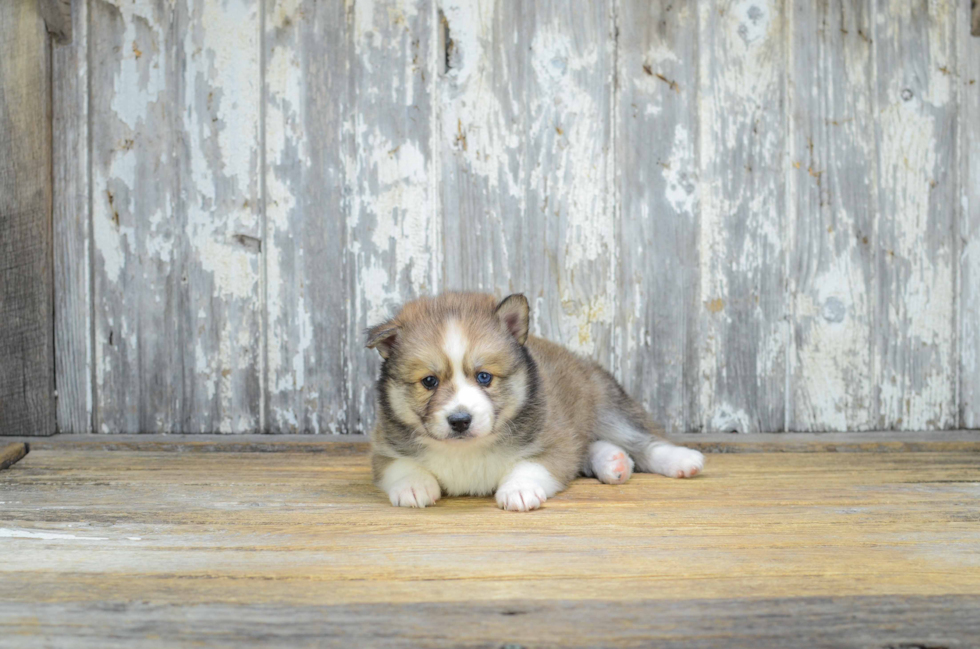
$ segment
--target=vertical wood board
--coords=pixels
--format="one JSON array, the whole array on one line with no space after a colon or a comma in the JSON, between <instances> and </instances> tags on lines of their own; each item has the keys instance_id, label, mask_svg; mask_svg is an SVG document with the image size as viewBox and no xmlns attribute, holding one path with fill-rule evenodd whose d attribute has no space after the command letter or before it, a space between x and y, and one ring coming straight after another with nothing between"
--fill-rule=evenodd
<instances>
[{"instance_id":1,"label":"vertical wood board","mask_svg":"<svg viewBox=\"0 0 980 649\"><path fill-rule=\"evenodd\" d=\"M0 4L0 435L49 435L55 433L54 368L53 264L52 255L51 100L50 57L49 40L35 0L7 0Z\"/></svg>"},{"instance_id":2,"label":"vertical wood board","mask_svg":"<svg viewBox=\"0 0 980 649\"><path fill-rule=\"evenodd\" d=\"M803 0L794 3L790 14L789 57L791 68L788 88L790 109L789 226L788 292L792 304L787 404L789 431L870 430L876 423L872 380L875 278L873 238L876 213L874 74L871 37L874 17L868 0L836 0L817 4Z\"/></svg>"},{"instance_id":3,"label":"vertical wood board","mask_svg":"<svg viewBox=\"0 0 980 649\"><path fill-rule=\"evenodd\" d=\"M617 57L616 144L617 207L620 230L617 289L619 294L616 340L617 371L627 392L636 397L669 432L681 432L699 428L698 321L700 317L698 227L699 206L698 131L698 10L696 2L649 2L645 0L621 0L617 5L619 32Z\"/></svg>"},{"instance_id":4,"label":"vertical wood board","mask_svg":"<svg viewBox=\"0 0 980 649\"><path fill-rule=\"evenodd\" d=\"M732 432L781 431L785 429L787 310L785 295L786 215L785 177L786 153L785 85L786 65L784 3L779 0L737 0L699 3L699 103L700 231L700 413L703 431Z\"/></svg>"}]
</instances>

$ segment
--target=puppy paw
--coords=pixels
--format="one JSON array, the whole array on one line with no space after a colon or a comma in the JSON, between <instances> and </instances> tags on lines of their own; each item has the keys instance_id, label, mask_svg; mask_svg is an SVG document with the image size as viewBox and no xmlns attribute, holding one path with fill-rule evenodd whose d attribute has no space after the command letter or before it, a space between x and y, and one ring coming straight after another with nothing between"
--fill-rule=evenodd
<instances>
[{"instance_id":1,"label":"puppy paw","mask_svg":"<svg viewBox=\"0 0 980 649\"><path fill-rule=\"evenodd\" d=\"M422 508L434 504L441 496L441 489L434 477L421 475L402 479L391 486L387 493L393 506Z\"/></svg>"},{"instance_id":2,"label":"puppy paw","mask_svg":"<svg viewBox=\"0 0 980 649\"><path fill-rule=\"evenodd\" d=\"M547 495L543 487L532 481L518 481L514 480L504 484L496 491L496 502L500 508L510 511L529 511L539 508L547 499Z\"/></svg>"},{"instance_id":3,"label":"puppy paw","mask_svg":"<svg viewBox=\"0 0 980 649\"><path fill-rule=\"evenodd\" d=\"M432 474L411 460L402 458L394 461L386 467L379 485L388 495L392 505L404 507L418 507L423 508L433 504L441 497L441 490L437 480Z\"/></svg>"},{"instance_id":4,"label":"puppy paw","mask_svg":"<svg viewBox=\"0 0 980 649\"><path fill-rule=\"evenodd\" d=\"M690 478L696 476L704 469L704 455L696 450L664 444L657 446L650 450L650 463L653 472L674 478Z\"/></svg>"},{"instance_id":5,"label":"puppy paw","mask_svg":"<svg viewBox=\"0 0 980 649\"><path fill-rule=\"evenodd\" d=\"M605 441L596 441L590 447L590 457L592 472L599 481L608 484L623 484L631 477L634 467L634 462L622 448Z\"/></svg>"},{"instance_id":6,"label":"puppy paw","mask_svg":"<svg viewBox=\"0 0 980 649\"><path fill-rule=\"evenodd\" d=\"M497 503L502 508L509 511L529 511L539 508L548 498L562 489L564 485L554 478L544 466L536 462L530 461L519 462L501 483L495 494Z\"/></svg>"}]
</instances>

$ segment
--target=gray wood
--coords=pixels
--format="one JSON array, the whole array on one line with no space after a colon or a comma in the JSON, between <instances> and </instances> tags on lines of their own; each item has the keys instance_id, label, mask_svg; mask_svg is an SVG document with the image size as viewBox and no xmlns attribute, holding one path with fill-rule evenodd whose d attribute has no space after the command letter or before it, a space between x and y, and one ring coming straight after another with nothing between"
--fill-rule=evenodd
<instances>
[{"instance_id":1,"label":"gray wood","mask_svg":"<svg viewBox=\"0 0 980 649\"><path fill-rule=\"evenodd\" d=\"M518 248L536 219L526 213L527 160L526 155L526 91L530 60L528 46L515 46L513 42L527 43L532 34L523 20L522 3L481 3L471 0L443 5L439 29L442 51L438 52L440 132L439 141L442 224L445 249L442 284L447 289L493 292L499 297L526 291L532 304L532 321L539 326L550 314L536 309L534 288L530 283L528 257Z\"/></svg>"},{"instance_id":2,"label":"gray wood","mask_svg":"<svg viewBox=\"0 0 980 649\"><path fill-rule=\"evenodd\" d=\"M348 156L350 213L347 225L347 298L351 306L348 328L347 375L349 406L348 432L368 432L374 420L374 381L380 365L378 353L364 348L364 329L394 315L399 304L418 295L439 292L442 249L434 151L436 134L434 104L437 56L436 11L433 0L407 0L387 3L355 3L349 15L352 26L353 49L349 72L353 89L353 113L347 126L354 134L354 153Z\"/></svg>"},{"instance_id":3,"label":"gray wood","mask_svg":"<svg viewBox=\"0 0 980 649\"><path fill-rule=\"evenodd\" d=\"M877 66L876 87L879 216L873 243L876 257L875 350L874 364L878 406L876 427L890 429L950 428L957 422L954 290L956 270L955 218L956 214L956 98L952 71L955 67L954 4L936 5L890 0L877 3L874 43Z\"/></svg>"},{"instance_id":4,"label":"gray wood","mask_svg":"<svg viewBox=\"0 0 980 649\"><path fill-rule=\"evenodd\" d=\"M93 357L95 366L93 427L96 432L170 432L179 430L183 362L180 344L204 338L204 332L178 330L179 286L190 280L179 255L183 233L177 222L180 191L177 164L179 97L177 90L177 18L174 4L137 5L96 0L90 3L89 68L90 82L91 204L94 342Z\"/></svg>"},{"instance_id":5,"label":"gray wood","mask_svg":"<svg viewBox=\"0 0 980 649\"><path fill-rule=\"evenodd\" d=\"M874 81L874 67L871 37L874 28L871 4L866 0L836 0L821 3L795 1L789 14L790 72L789 210L787 279L792 311L787 394L787 424L789 431L868 430L875 426L875 403L872 383L875 279L873 238L876 212Z\"/></svg>"},{"instance_id":6,"label":"gray wood","mask_svg":"<svg viewBox=\"0 0 980 649\"><path fill-rule=\"evenodd\" d=\"M346 278L347 225L351 202L346 166L353 156L353 128L349 69L352 41L345 4L307 2L294 4L268 3L265 24L265 219L266 307L268 342L266 389L267 428L272 432L346 433L347 429L347 352L349 344L365 355L359 335L349 342Z\"/></svg>"},{"instance_id":7,"label":"gray wood","mask_svg":"<svg viewBox=\"0 0 980 649\"><path fill-rule=\"evenodd\" d=\"M528 29L526 40L525 78L526 216L528 223L524 239L511 246L528 264L529 299L536 316L532 332L560 343L611 368L614 364L613 324L620 302L616 284L617 226L613 200L613 131L611 115L613 103L615 32L611 2L572 4L559 1L527 3L521 15L513 17Z\"/></svg>"},{"instance_id":8,"label":"gray wood","mask_svg":"<svg viewBox=\"0 0 980 649\"><path fill-rule=\"evenodd\" d=\"M699 302L699 275L698 220L699 214L698 125L697 2L631 0L618 3L616 134L617 193L620 229L617 288L619 296L616 339L617 369L625 389L639 400L670 433L699 429L698 321L703 307Z\"/></svg>"},{"instance_id":9,"label":"gray wood","mask_svg":"<svg viewBox=\"0 0 980 649\"><path fill-rule=\"evenodd\" d=\"M51 134L50 59L48 38L35 0L8 0L0 4L0 435L51 434L55 432L53 313Z\"/></svg>"},{"instance_id":10,"label":"gray wood","mask_svg":"<svg viewBox=\"0 0 980 649\"><path fill-rule=\"evenodd\" d=\"M260 21L256 5L240 9L202 0L185 3L148 5L94 3L92 19L93 96L92 176L95 271L97 430L144 432L148 431L229 432L261 427L262 375L261 245L260 162Z\"/></svg>"},{"instance_id":11,"label":"gray wood","mask_svg":"<svg viewBox=\"0 0 980 649\"><path fill-rule=\"evenodd\" d=\"M83 433L92 431L93 398L92 389L92 347L91 242L89 198L87 17L88 3L75 2L71 43L52 44L53 162L53 225L55 304L55 378L58 391L57 422L59 432Z\"/></svg>"},{"instance_id":12,"label":"gray wood","mask_svg":"<svg viewBox=\"0 0 980 649\"><path fill-rule=\"evenodd\" d=\"M72 0L37 0L39 9L48 33L63 43L71 43L73 36ZM80 0L75 4L81 4Z\"/></svg>"},{"instance_id":13,"label":"gray wood","mask_svg":"<svg viewBox=\"0 0 980 649\"><path fill-rule=\"evenodd\" d=\"M176 235L175 262L181 276L172 296L177 324L175 339L154 339L154 330L145 330L146 340L178 349L182 383L179 395L179 419L171 424L177 430L187 432L228 432L263 429L263 265L260 241L263 236L261 189L262 178L261 67L261 20L258 2L228 3L221 0L187 0L177 3L174 29L178 39L175 55L175 155L179 192L174 195ZM153 393L153 383L144 384L144 394Z\"/></svg>"},{"instance_id":14,"label":"gray wood","mask_svg":"<svg viewBox=\"0 0 980 649\"><path fill-rule=\"evenodd\" d=\"M286 646L348 647L353 646L424 648L568 647L777 648L792 646L839 649L877 647L889 649L967 649L980 643L980 625L975 614L980 598L974 595L928 597L895 595L891 596L809 597L777 599L635 600L631 601L575 600L507 600L482 603L359 604L342 606L258 606L219 604L166 605L148 601L95 606L70 602L44 604L12 602L0 603L0 628L12 649L37 646L38 641L65 648L142 647L203 643L215 647Z\"/></svg>"},{"instance_id":15,"label":"gray wood","mask_svg":"<svg viewBox=\"0 0 980 649\"><path fill-rule=\"evenodd\" d=\"M947 452L980 453L980 432L967 430L942 431L868 431L841 433L766 433L733 435L728 433L688 433L669 435L672 442L708 453L873 453ZM289 434L270 435L260 434L225 435L219 434L59 434L44 438L12 437L4 441L29 443L34 450L132 451L186 453L192 452L221 453L310 453L337 456L367 455L370 445L364 436Z\"/></svg>"},{"instance_id":16,"label":"gray wood","mask_svg":"<svg viewBox=\"0 0 980 649\"><path fill-rule=\"evenodd\" d=\"M957 77L959 114L957 119L960 199L959 243L960 249L958 301L959 313L958 341L960 354L959 371L959 426L980 429L980 39L967 35L965 15L959 14L955 17L958 52ZM980 3L974 3L975 26L980 19Z\"/></svg>"},{"instance_id":17,"label":"gray wood","mask_svg":"<svg viewBox=\"0 0 980 649\"><path fill-rule=\"evenodd\" d=\"M785 106L787 59L782 2L743 3L720 1L699 3L699 133L700 205L699 242L701 254L700 385L699 406L702 430L752 432L785 430L787 313L785 277L787 240L785 169L787 130Z\"/></svg>"},{"instance_id":18,"label":"gray wood","mask_svg":"<svg viewBox=\"0 0 980 649\"><path fill-rule=\"evenodd\" d=\"M980 36L980 1L976 0L972 0L971 3L972 8L971 11L971 35L976 36Z\"/></svg>"}]
</instances>

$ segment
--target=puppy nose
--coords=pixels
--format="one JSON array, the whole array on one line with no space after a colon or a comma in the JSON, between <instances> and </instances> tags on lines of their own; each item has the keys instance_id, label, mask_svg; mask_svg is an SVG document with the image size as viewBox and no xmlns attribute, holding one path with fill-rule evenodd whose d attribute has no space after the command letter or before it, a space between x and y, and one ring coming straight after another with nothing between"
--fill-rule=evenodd
<instances>
[{"instance_id":1,"label":"puppy nose","mask_svg":"<svg viewBox=\"0 0 980 649\"><path fill-rule=\"evenodd\" d=\"M450 426L455 432L460 433L464 432L469 428L472 418L470 414L465 412L456 412L451 414L446 418Z\"/></svg>"}]
</instances>

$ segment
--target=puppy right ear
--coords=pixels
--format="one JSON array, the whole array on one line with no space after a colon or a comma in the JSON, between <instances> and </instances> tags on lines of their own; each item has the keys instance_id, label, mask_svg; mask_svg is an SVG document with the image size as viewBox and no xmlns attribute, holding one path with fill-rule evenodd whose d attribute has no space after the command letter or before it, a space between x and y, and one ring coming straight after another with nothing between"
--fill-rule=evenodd
<instances>
[{"instance_id":1,"label":"puppy right ear","mask_svg":"<svg viewBox=\"0 0 980 649\"><path fill-rule=\"evenodd\" d=\"M381 356L386 360L389 356L393 347L397 341L399 326L392 321L389 321L368 329L366 347L372 349L376 348Z\"/></svg>"},{"instance_id":2,"label":"puppy right ear","mask_svg":"<svg viewBox=\"0 0 980 649\"><path fill-rule=\"evenodd\" d=\"M520 345L524 345L527 339L529 331L529 304L525 296L521 294L512 294L500 302L495 311L506 331L514 337Z\"/></svg>"}]
</instances>

